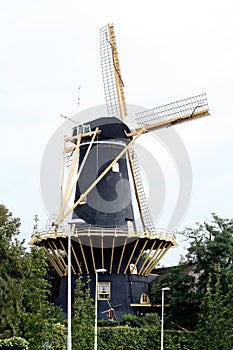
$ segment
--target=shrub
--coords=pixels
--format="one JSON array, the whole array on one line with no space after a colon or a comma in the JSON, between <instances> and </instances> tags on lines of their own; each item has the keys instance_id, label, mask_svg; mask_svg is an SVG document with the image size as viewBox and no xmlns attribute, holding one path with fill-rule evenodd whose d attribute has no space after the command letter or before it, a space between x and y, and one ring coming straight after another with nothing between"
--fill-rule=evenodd
<instances>
[{"instance_id":1,"label":"shrub","mask_svg":"<svg viewBox=\"0 0 233 350\"><path fill-rule=\"evenodd\" d=\"M121 324L125 326L136 327L140 327L142 325L143 321L141 317L131 314L126 314L122 316L122 319Z\"/></svg>"},{"instance_id":2,"label":"shrub","mask_svg":"<svg viewBox=\"0 0 233 350\"><path fill-rule=\"evenodd\" d=\"M3 350L7 350L11 349L16 350L28 350L28 347L29 343L24 339L20 337L11 337L13 338L3 339L5 340L0 340L0 349Z\"/></svg>"},{"instance_id":3,"label":"shrub","mask_svg":"<svg viewBox=\"0 0 233 350\"><path fill-rule=\"evenodd\" d=\"M143 327L117 326L115 327L102 327L98 329L98 349L105 350L160 350L160 339L161 335L160 331L160 327L157 326ZM180 331L174 331L166 330L164 333L164 350L187 350L194 349L194 333L190 332Z\"/></svg>"}]
</instances>

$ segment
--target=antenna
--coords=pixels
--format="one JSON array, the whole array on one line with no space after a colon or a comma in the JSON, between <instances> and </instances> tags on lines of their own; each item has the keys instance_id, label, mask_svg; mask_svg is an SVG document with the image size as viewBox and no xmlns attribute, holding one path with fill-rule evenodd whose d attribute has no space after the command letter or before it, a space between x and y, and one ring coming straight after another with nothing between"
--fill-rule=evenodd
<instances>
[{"instance_id":1,"label":"antenna","mask_svg":"<svg viewBox=\"0 0 233 350\"><path fill-rule=\"evenodd\" d=\"M85 127L83 128L89 131L90 130L90 126L85 124L83 124L71 118L61 114L60 117L61 117L68 120L77 125L80 126Z\"/></svg>"},{"instance_id":2,"label":"antenna","mask_svg":"<svg viewBox=\"0 0 233 350\"><path fill-rule=\"evenodd\" d=\"M80 97L81 93L81 85L79 85L78 88L78 94L77 103L78 111L79 111L81 99Z\"/></svg>"},{"instance_id":3,"label":"antenna","mask_svg":"<svg viewBox=\"0 0 233 350\"><path fill-rule=\"evenodd\" d=\"M77 125L83 125L79 123L78 122L71 118L61 114L60 117L68 120Z\"/></svg>"}]
</instances>

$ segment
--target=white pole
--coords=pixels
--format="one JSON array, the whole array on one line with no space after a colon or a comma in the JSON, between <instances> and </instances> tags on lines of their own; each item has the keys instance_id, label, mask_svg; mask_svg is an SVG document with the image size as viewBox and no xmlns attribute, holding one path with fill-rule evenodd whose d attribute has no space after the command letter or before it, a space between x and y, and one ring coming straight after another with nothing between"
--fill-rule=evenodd
<instances>
[{"instance_id":1,"label":"white pole","mask_svg":"<svg viewBox=\"0 0 233 350\"><path fill-rule=\"evenodd\" d=\"M68 327L67 346L67 350L72 350L72 344L71 325L71 240L70 233L69 231L68 240L68 292L67 305L67 309Z\"/></svg>"},{"instance_id":2,"label":"white pole","mask_svg":"<svg viewBox=\"0 0 233 350\"><path fill-rule=\"evenodd\" d=\"M164 291L169 290L171 289L168 287L164 287L166 288L162 288L162 307L161 322L161 350L163 350L163 346L164 330Z\"/></svg>"},{"instance_id":3,"label":"white pole","mask_svg":"<svg viewBox=\"0 0 233 350\"><path fill-rule=\"evenodd\" d=\"M163 331L164 315L164 291L162 288L162 310L161 325L161 350L163 350Z\"/></svg>"},{"instance_id":4,"label":"white pole","mask_svg":"<svg viewBox=\"0 0 233 350\"><path fill-rule=\"evenodd\" d=\"M98 273L96 270L96 277L95 294L95 328L94 333L95 331L94 338L94 350L97 350L97 313L98 297Z\"/></svg>"}]
</instances>

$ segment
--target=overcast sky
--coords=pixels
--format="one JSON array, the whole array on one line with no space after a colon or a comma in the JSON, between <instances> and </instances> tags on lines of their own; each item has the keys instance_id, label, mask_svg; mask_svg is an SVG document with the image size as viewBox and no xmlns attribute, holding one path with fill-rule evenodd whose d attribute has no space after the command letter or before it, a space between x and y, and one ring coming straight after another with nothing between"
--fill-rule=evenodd
<instances>
[{"instance_id":1,"label":"overcast sky","mask_svg":"<svg viewBox=\"0 0 233 350\"><path fill-rule=\"evenodd\" d=\"M1 165L0 184L1 202L22 220L22 235L28 242L33 226L33 216L39 214L41 226L45 226L47 214L42 202L40 190L40 174L41 162L45 148L53 134L62 122L60 114L71 116L78 112L104 103L99 51L99 29L109 23L114 23L127 103L151 108L202 93L207 93L211 116L192 122L177 126L176 130L185 145L191 161L193 174L193 190L191 203L183 221L177 229L181 229L186 226L194 226L197 221L209 220L211 212L216 212L220 217L232 218L233 179L233 166L232 162L233 144L232 132L233 128L233 2L229 0L216 1L208 0L120 1L39 0L2 1L0 10L1 46L0 67L0 94L1 126L0 131ZM173 250L163 262L172 264L177 262L180 254L185 252L182 245L177 251ZM157 224L164 226L169 213ZM78 110L78 86L81 86L80 103Z\"/></svg>"}]
</instances>

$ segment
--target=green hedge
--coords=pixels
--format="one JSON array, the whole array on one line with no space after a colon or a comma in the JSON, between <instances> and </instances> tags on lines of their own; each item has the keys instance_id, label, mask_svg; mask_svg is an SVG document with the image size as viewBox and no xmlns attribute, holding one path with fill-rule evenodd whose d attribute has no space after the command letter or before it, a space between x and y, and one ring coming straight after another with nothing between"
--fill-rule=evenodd
<instances>
[{"instance_id":1,"label":"green hedge","mask_svg":"<svg viewBox=\"0 0 233 350\"><path fill-rule=\"evenodd\" d=\"M11 349L18 350L28 350L28 347L29 343L24 339L20 337L11 337L13 338L3 339L5 340L0 340L0 349L3 350L7 350Z\"/></svg>"},{"instance_id":2,"label":"green hedge","mask_svg":"<svg viewBox=\"0 0 233 350\"><path fill-rule=\"evenodd\" d=\"M98 330L98 350L103 350L160 350L160 339L161 335L159 327L149 327L141 328L125 326L117 326L115 327L100 327ZM194 350L194 335L192 332L174 331L168 331L164 331L164 350Z\"/></svg>"},{"instance_id":3,"label":"green hedge","mask_svg":"<svg viewBox=\"0 0 233 350\"><path fill-rule=\"evenodd\" d=\"M159 327L143 327L118 326L114 327L98 327L98 350L160 350L160 337L161 335ZM190 332L178 331L164 330L164 350L191 350L195 349L194 340L194 333ZM28 343L24 338L14 337L0 341L0 350L8 350L12 349L17 350L29 350Z\"/></svg>"}]
</instances>

